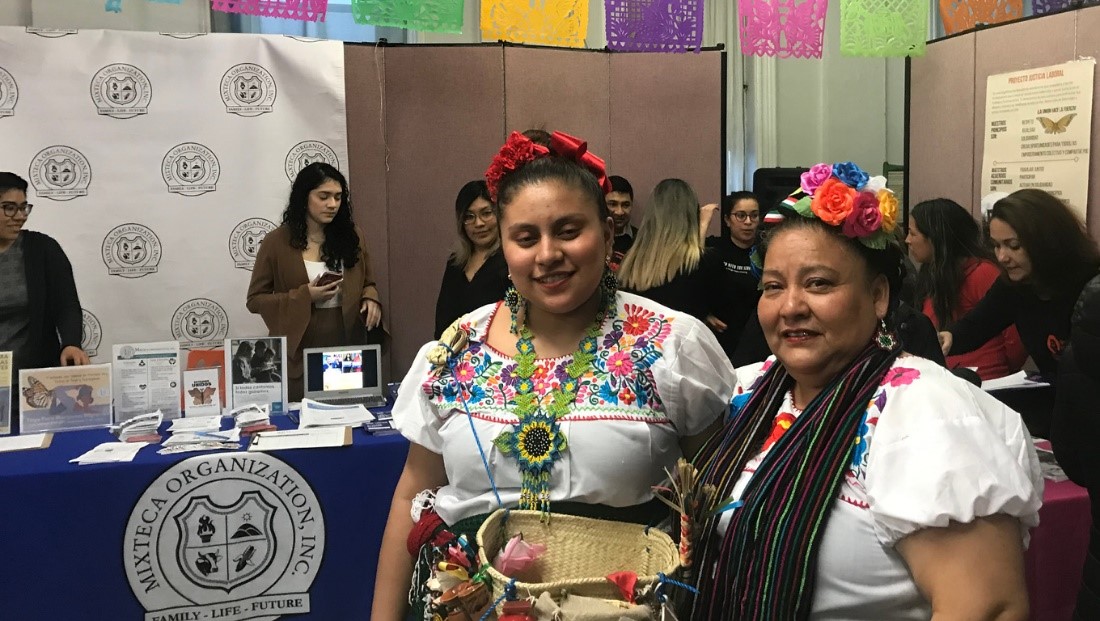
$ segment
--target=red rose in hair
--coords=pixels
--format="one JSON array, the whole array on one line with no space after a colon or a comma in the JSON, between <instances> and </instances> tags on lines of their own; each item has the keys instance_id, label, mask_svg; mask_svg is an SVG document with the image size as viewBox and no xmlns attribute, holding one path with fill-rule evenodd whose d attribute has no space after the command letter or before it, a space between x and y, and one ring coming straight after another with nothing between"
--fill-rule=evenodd
<instances>
[{"instance_id":1,"label":"red rose in hair","mask_svg":"<svg viewBox=\"0 0 1100 621\"><path fill-rule=\"evenodd\" d=\"M811 207L812 212L820 219L830 225L835 226L841 225L851 212L856 194L855 190L835 177L831 177L819 186L815 191L812 198Z\"/></svg>"},{"instance_id":2,"label":"red rose in hair","mask_svg":"<svg viewBox=\"0 0 1100 621\"><path fill-rule=\"evenodd\" d=\"M534 143L518 132L512 132L506 142L495 156L485 174L487 184L491 199L496 202L498 198L497 191L500 181L508 174L517 170L529 162L549 154L549 150L542 146Z\"/></svg>"}]
</instances>

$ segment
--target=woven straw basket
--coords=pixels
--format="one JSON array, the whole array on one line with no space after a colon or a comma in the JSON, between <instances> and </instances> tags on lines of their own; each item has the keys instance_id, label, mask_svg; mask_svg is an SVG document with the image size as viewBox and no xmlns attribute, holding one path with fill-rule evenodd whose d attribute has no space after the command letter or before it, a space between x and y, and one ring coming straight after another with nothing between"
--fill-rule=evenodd
<instances>
[{"instance_id":1,"label":"woven straw basket","mask_svg":"<svg viewBox=\"0 0 1100 621\"><path fill-rule=\"evenodd\" d=\"M637 524L554 514L549 523L541 522L539 511L497 510L483 524L477 533L480 564L489 564L487 572L492 579L494 600L500 597L511 578L497 571L491 564L498 552L514 535L522 533L525 542L546 545L546 551L524 575L537 576L538 582L515 582L516 592L520 597L535 596L547 591L556 599L564 592L575 595L623 601L619 588L605 578L609 574L621 571L632 571L638 575L637 588L655 583L659 571L671 576L678 567L678 551L676 545L666 533Z\"/></svg>"}]
</instances>

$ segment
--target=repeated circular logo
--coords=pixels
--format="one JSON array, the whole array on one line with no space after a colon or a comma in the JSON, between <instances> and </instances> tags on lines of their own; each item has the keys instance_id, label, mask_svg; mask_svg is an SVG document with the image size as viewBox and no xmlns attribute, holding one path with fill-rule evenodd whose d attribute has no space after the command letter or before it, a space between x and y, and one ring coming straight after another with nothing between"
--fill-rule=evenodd
<instances>
[{"instance_id":1,"label":"repeated circular logo","mask_svg":"<svg viewBox=\"0 0 1100 621\"><path fill-rule=\"evenodd\" d=\"M234 114L245 117L252 117L273 111L273 107L277 94L277 88L272 74L262 66L252 63L242 63L233 66L222 77L220 88L221 97L227 113Z\"/></svg>"},{"instance_id":2,"label":"repeated circular logo","mask_svg":"<svg viewBox=\"0 0 1100 621\"><path fill-rule=\"evenodd\" d=\"M92 174L91 167L86 157L75 148L64 145L54 145L41 150L32 159L29 169L30 181L36 192L37 196L57 201L65 201L88 195Z\"/></svg>"},{"instance_id":3,"label":"repeated circular logo","mask_svg":"<svg viewBox=\"0 0 1100 621\"><path fill-rule=\"evenodd\" d=\"M14 115L19 96L19 92L18 85L11 73L0 66L0 119Z\"/></svg>"},{"instance_id":4,"label":"repeated circular logo","mask_svg":"<svg viewBox=\"0 0 1100 621\"><path fill-rule=\"evenodd\" d=\"M147 113L152 94L152 89L148 76L138 67L123 63L115 63L103 67L93 76L90 86L90 95L99 115L120 119L126 119Z\"/></svg>"},{"instance_id":5,"label":"repeated circular logo","mask_svg":"<svg viewBox=\"0 0 1100 621\"><path fill-rule=\"evenodd\" d=\"M229 323L225 309L215 301L204 298L194 298L180 305L172 315L171 328L174 339L180 341L182 346L186 348L199 349L221 347L228 333Z\"/></svg>"},{"instance_id":6,"label":"repeated circular logo","mask_svg":"<svg viewBox=\"0 0 1100 621\"><path fill-rule=\"evenodd\" d=\"M94 358L98 353L98 348L101 344L102 340L102 326L96 315L86 309L82 309L82 334L81 347L89 357Z\"/></svg>"},{"instance_id":7,"label":"repeated circular logo","mask_svg":"<svg viewBox=\"0 0 1100 621\"><path fill-rule=\"evenodd\" d=\"M152 229L141 224L133 223L126 223L113 228L105 237L101 245L101 255L110 275L128 278L139 278L157 271L161 257L161 241Z\"/></svg>"},{"instance_id":8,"label":"repeated circular logo","mask_svg":"<svg viewBox=\"0 0 1100 621\"><path fill-rule=\"evenodd\" d=\"M267 233L276 228L274 222L261 218L250 218L238 223L231 232L229 240L229 252L236 268L252 271L260 245Z\"/></svg>"},{"instance_id":9,"label":"repeated circular logo","mask_svg":"<svg viewBox=\"0 0 1100 621\"><path fill-rule=\"evenodd\" d=\"M338 169L340 168L338 157L333 149L325 143L317 140L307 140L298 143L289 150L285 159L285 171L289 180L293 182L301 170L310 164L316 162L325 162Z\"/></svg>"},{"instance_id":10,"label":"repeated circular logo","mask_svg":"<svg viewBox=\"0 0 1100 621\"><path fill-rule=\"evenodd\" d=\"M215 154L206 146L193 142L186 142L173 147L163 158L161 167L162 177L168 187L168 191L186 196L196 196L215 191L217 182L220 176L220 164Z\"/></svg>"}]
</instances>

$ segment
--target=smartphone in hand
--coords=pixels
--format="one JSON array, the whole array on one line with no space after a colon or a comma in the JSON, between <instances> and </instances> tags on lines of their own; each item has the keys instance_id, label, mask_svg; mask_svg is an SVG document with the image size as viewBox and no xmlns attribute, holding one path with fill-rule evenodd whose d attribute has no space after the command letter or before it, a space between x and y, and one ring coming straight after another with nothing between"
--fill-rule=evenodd
<instances>
[{"instance_id":1,"label":"smartphone in hand","mask_svg":"<svg viewBox=\"0 0 1100 621\"><path fill-rule=\"evenodd\" d=\"M343 275L341 273L330 271L324 271L317 279L314 285L319 287L323 287L343 279Z\"/></svg>"}]
</instances>

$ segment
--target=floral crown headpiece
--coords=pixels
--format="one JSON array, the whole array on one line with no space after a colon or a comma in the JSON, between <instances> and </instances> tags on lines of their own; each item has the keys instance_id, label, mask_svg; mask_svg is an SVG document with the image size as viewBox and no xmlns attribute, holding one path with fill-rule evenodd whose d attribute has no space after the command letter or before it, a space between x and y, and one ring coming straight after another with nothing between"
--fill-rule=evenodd
<instances>
[{"instance_id":1,"label":"floral crown headpiece","mask_svg":"<svg viewBox=\"0 0 1100 621\"><path fill-rule=\"evenodd\" d=\"M801 175L801 188L783 200L782 204L806 218L816 218L832 226L839 227L843 235L855 239L871 249L884 249L897 228L899 212L898 200L892 190L886 188L886 178L881 176L871 177L851 161L835 164L818 163Z\"/></svg>"},{"instance_id":2,"label":"floral crown headpiece","mask_svg":"<svg viewBox=\"0 0 1100 621\"><path fill-rule=\"evenodd\" d=\"M492 202L497 202L499 184L504 177L530 162L544 157L555 156L571 160L582 166L595 176L605 195L611 191L611 185L606 173L606 167L603 159L587 151L587 143L579 138L556 131L551 134L551 140L549 148L535 143L519 132L512 132L505 143L494 157L485 174L485 177Z\"/></svg>"}]
</instances>

